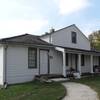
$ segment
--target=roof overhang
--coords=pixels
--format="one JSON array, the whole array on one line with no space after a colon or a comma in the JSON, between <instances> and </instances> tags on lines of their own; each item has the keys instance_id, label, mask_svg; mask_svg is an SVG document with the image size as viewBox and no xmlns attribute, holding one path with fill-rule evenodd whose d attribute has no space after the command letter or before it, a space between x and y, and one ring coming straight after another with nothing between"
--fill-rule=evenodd
<instances>
[{"instance_id":1,"label":"roof overhang","mask_svg":"<svg viewBox=\"0 0 100 100\"><path fill-rule=\"evenodd\" d=\"M45 45L35 44L29 43L25 44L27 43L14 42L6 42L8 43L3 42L1 43L0 44L9 46L10 45L18 46L22 46L35 47L41 47L50 48L54 48L54 46L52 45Z\"/></svg>"}]
</instances>

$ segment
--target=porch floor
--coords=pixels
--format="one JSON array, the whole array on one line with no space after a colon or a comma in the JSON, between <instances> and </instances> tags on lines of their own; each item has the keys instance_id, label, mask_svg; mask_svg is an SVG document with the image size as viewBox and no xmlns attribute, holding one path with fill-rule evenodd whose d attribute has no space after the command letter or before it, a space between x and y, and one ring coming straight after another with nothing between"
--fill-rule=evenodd
<instances>
[{"instance_id":1,"label":"porch floor","mask_svg":"<svg viewBox=\"0 0 100 100\"><path fill-rule=\"evenodd\" d=\"M41 77L45 77L49 79L54 78L63 78L63 75L55 74L42 74L40 75L36 75L36 77L41 78Z\"/></svg>"}]
</instances>

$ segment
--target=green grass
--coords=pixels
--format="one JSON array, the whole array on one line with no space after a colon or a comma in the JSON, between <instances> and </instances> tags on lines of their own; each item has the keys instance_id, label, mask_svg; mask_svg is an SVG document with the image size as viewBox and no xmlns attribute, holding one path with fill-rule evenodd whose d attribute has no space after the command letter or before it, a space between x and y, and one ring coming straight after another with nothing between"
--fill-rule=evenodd
<instances>
[{"instance_id":1,"label":"green grass","mask_svg":"<svg viewBox=\"0 0 100 100\"><path fill-rule=\"evenodd\" d=\"M65 95L65 88L59 83L41 83L37 81L32 82L28 83L14 85L8 86L7 89L1 89L0 92L0 100L56 100L60 98L60 97Z\"/></svg>"},{"instance_id":2,"label":"green grass","mask_svg":"<svg viewBox=\"0 0 100 100\"><path fill-rule=\"evenodd\" d=\"M93 89L98 93L99 98L100 100L100 76L95 76L91 77L83 78L79 80L75 80L74 82L76 82L88 85L89 86Z\"/></svg>"}]
</instances>

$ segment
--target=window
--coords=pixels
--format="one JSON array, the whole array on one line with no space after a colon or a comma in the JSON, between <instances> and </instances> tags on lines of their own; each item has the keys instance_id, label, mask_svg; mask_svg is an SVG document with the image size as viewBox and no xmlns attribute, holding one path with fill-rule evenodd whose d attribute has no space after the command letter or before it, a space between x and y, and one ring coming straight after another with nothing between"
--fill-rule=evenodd
<instances>
[{"instance_id":1,"label":"window","mask_svg":"<svg viewBox=\"0 0 100 100\"><path fill-rule=\"evenodd\" d=\"M100 67L100 55L99 58L99 64L98 64Z\"/></svg>"},{"instance_id":2,"label":"window","mask_svg":"<svg viewBox=\"0 0 100 100\"><path fill-rule=\"evenodd\" d=\"M85 64L85 62L84 55L81 55L81 66L84 66Z\"/></svg>"},{"instance_id":3,"label":"window","mask_svg":"<svg viewBox=\"0 0 100 100\"><path fill-rule=\"evenodd\" d=\"M76 32L72 32L72 43L76 43L77 41L77 36Z\"/></svg>"},{"instance_id":4,"label":"window","mask_svg":"<svg viewBox=\"0 0 100 100\"><path fill-rule=\"evenodd\" d=\"M34 48L28 48L28 68L36 68L37 66L37 50Z\"/></svg>"},{"instance_id":5,"label":"window","mask_svg":"<svg viewBox=\"0 0 100 100\"><path fill-rule=\"evenodd\" d=\"M68 66L68 53L66 53L66 66Z\"/></svg>"}]
</instances>

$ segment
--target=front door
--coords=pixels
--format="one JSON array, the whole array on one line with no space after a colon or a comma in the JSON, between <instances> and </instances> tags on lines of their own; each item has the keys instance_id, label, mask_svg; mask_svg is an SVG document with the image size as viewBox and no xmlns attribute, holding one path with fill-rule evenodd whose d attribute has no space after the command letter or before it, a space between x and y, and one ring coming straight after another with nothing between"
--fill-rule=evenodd
<instances>
[{"instance_id":1,"label":"front door","mask_svg":"<svg viewBox=\"0 0 100 100\"><path fill-rule=\"evenodd\" d=\"M40 74L48 74L48 51L46 50L40 50Z\"/></svg>"}]
</instances>

